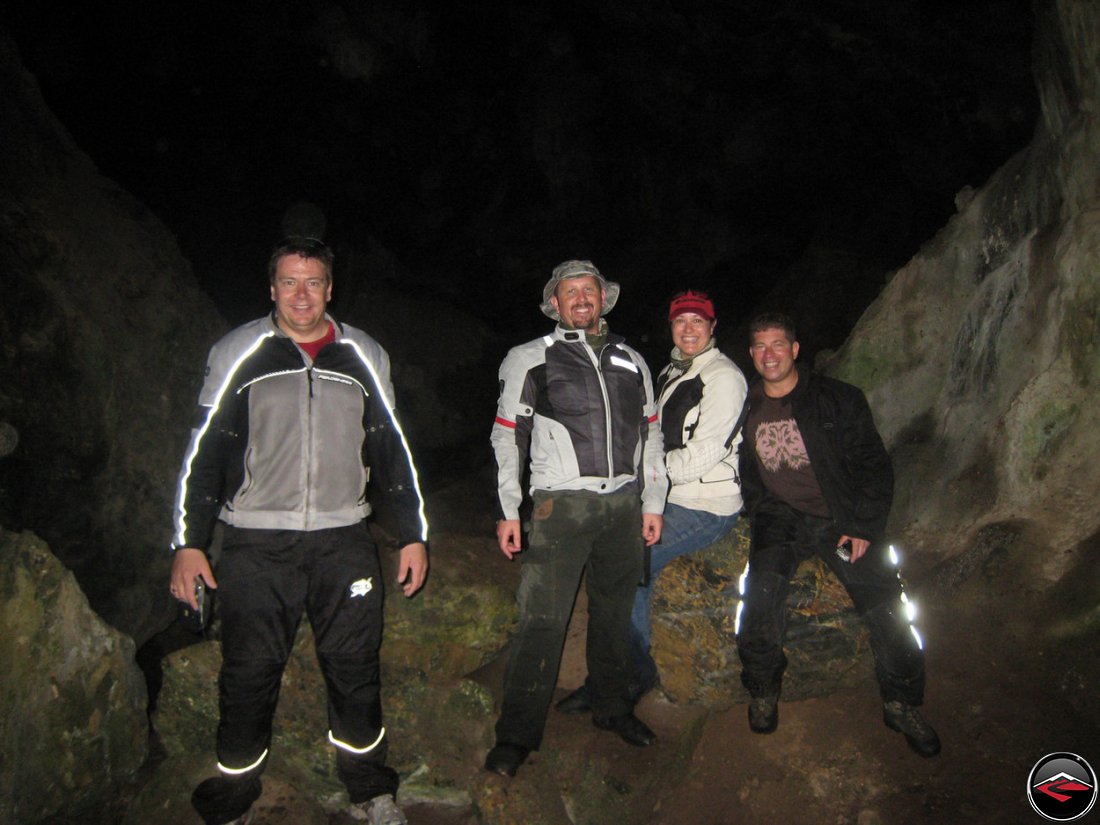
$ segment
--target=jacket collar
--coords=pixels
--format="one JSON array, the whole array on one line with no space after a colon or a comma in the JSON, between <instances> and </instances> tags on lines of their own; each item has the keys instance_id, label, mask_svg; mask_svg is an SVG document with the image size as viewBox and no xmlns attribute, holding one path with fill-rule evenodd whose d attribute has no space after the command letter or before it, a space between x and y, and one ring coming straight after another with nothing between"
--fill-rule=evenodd
<instances>
[{"instance_id":1,"label":"jacket collar","mask_svg":"<svg viewBox=\"0 0 1100 825\"><path fill-rule=\"evenodd\" d=\"M584 331L566 328L558 324L549 337L554 341L561 341L569 343L574 343L579 342L584 343L586 339ZM616 345L625 341L624 337L609 330L607 340L608 345Z\"/></svg>"},{"instance_id":2,"label":"jacket collar","mask_svg":"<svg viewBox=\"0 0 1100 825\"><path fill-rule=\"evenodd\" d=\"M276 315L274 307L269 313L266 319L267 328L278 337L290 338L279 326L276 320ZM331 323L333 327L336 340L338 340L344 336L343 326L327 312L324 315L325 319Z\"/></svg>"},{"instance_id":3,"label":"jacket collar","mask_svg":"<svg viewBox=\"0 0 1100 825\"><path fill-rule=\"evenodd\" d=\"M690 367L681 374L695 373L720 355L720 349L715 345L703 352L692 357ZM676 356L682 355L677 347L673 347L670 358L671 358L670 367L675 368L675 360L687 360Z\"/></svg>"}]
</instances>

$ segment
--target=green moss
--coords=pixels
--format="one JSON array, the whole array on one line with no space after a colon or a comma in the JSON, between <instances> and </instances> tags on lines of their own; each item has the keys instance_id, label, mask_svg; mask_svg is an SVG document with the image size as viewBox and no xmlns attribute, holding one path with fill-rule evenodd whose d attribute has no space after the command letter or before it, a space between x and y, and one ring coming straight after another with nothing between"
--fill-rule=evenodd
<instances>
[{"instance_id":1,"label":"green moss","mask_svg":"<svg viewBox=\"0 0 1100 825\"><path fill-rule=\"evenodd\" d=\"M1074 378L1080 386L1086 387L1095 381L1100 364L1098 345L1100 341L1100 291L1095 280L1085 280L1080 283L1071 303L1068 308L1063 329L1063 346L1070 357Z\"/></svg>"},{"instance_id":2,"label":"green moss","mask_svg":"<svg viewBox=\"0 0 1100 825\"><path fill-rule=\"evenodd\" d=\"M880 346L879 342L874 343L865 341L844 350L834 368L828 371L832 376L861 388L865 393L869 393L891 376L896 374L901 370L907 359L904 353L892 351Z\"/></svg>"},{"instance_id":3,"label":"green moss","mask_svg":"<svg viewBox=\"0 0 1100 825\"><path fill-rule=\"evenodd\" d=\"M1022 442L1023 453L1020 473L1024 481L1043 479L1049 468L1049 462L1071 428L1079 413L1079 406L1075 403L1063 400L1055 400L1041 407L1037 413L1024 427Z\"/></svg>"},{"instance_id":4,"label":"green moss","mask_svg":"<svg viewBox=\"0 0 1100 825\"><path fill-rule=\"evenodd\" d=\"M485 686L468 679L462 679L454 690L447 698L447 707L449 712L461 718L478 719L492 717L494 709L494 700L492 694Z\"/></svg>"}]
</instances>

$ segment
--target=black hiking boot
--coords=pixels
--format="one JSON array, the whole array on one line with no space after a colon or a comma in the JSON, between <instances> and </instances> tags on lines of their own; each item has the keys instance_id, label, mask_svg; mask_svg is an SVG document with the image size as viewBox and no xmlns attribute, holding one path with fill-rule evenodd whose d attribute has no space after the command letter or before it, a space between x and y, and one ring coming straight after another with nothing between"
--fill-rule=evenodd
<instances>
[{"instance_id":1,"label":"black hiking boot","mask_svg":"<svg viewBox=\"0 0 1100 825\"><path fill-rule=\"evenodd\" d=\"M883 718L886 726L898 732L903 733L908 744L913 751L925 758L933 757L940 753L941 744L937 733L922 716L917 708L900 701L891 701L883 703Z\"/></svg>"},{"instance_id":2,"label":"black hiking boot","mask_svg":"<svg viewBox=\"0 0 1100 825\"><path fill-rule=\"evenodd\" d=\"M750 701L748 708L748 717L750 728L754 733L767 734L775 731L778 724L778 695L768 695L770 696L753 697Z\"/></svg>"}]
</instances>

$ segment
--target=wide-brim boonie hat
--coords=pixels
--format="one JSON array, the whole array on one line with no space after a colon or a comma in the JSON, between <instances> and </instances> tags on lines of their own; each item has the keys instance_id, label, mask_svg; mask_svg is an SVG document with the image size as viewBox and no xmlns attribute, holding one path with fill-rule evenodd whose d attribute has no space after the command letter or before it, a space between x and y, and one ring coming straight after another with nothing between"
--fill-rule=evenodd
<instances>
[{"instance_id":1,"label":"wide-brim boonie hat","mask_svg":"<svg viewBox=\"0 0 1100 825\"><path fill-rule=\"evenodd\" d=\"M550 301L559 283L564 280L569 278L589 276L596 278L604 292L604 298L601 310L601 316L608 314L615 306L621 290L620 284L606 280L592 262L583 260L568 260L554 268L551 278L544 287L543 298L540 308L543 313L555 321L561 320L558 312Z\"/></svg>"}]
</instances>

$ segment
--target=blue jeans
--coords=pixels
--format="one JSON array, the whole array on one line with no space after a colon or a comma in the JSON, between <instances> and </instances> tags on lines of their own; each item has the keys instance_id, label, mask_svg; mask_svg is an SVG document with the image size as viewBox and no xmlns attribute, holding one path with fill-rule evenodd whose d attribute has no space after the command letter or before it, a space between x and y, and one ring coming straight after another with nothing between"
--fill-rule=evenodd
<instances>
[{"instance_id":1,"label":"blue jeans","mask_svg":"<svg viewBox=\"0 0 1100 825\"><path fill-rule=\"evenodd\" d=\"M657 668L650 654L651 640L651 598L659 574L673 559L702 549L726 536L735 525L739 514L720 516L704 511L691 509L675 504L668 504L665 508L661 541L651 548L648 583L636 589L631 618L630 642L632 667L631 690L635 700L657 684Z\"/></svg>"}]
</instances>

